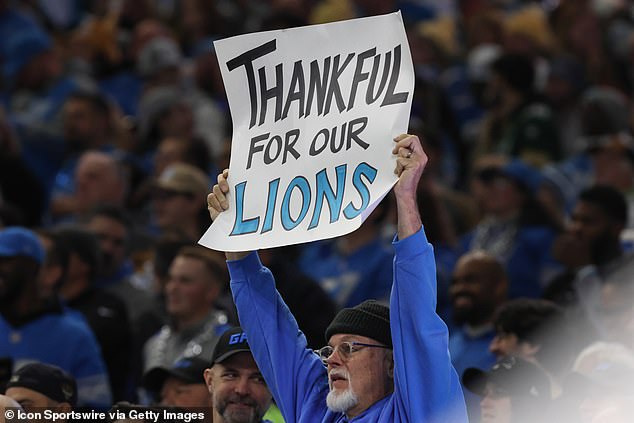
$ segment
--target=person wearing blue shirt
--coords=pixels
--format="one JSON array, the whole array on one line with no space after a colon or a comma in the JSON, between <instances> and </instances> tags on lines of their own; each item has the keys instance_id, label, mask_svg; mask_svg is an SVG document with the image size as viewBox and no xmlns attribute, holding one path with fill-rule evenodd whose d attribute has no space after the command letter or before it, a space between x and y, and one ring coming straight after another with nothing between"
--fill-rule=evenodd
<instances>
[{"instance_id":1,"label":"person wearing blue shirt","mask_svg":"<svg viewBox=\"0 0 634 423\"><path fill-rule=\"evenodd\" d=\"M46 301L38 291L38 274L45 258L45 251L37 237L32 231L22 227L8 227L0 231L0 357L11 357L15 370L30 362L40 362L58 366L69 373L76 379L79 393L78 404L106 410L111 406L112 398L106 368L97 342L85 320L63 308L58 302Z\"/></svg>"},{"instance_id":2,"label":"person wearing blue shirt","mask_svg":"<svg viewBox=\"0 0 634 423\"><path fill-rule=\"evenodd\" d=\"M231 277L231 287L241 323L247 335L255 359L286 421L293 422L467 422L464 400L457 374L452 366L448 349L448 329L436 312L436 287L433 249L426 239L416 201L416 188L428 159L417 136L399 135L392 153L397 155L395 173L400 177L394 188L397 206L398 229L395 241L394 278L389 307L372 300L341 310L326 331L327 345L316 354L306 347L306 340L276 289L272 274L262 266L256 252L226 253ZM226 171L219 175L218 183L207 197L212 220L229 207L225 195L229 190Z\"/></svg>"}]
</instances>

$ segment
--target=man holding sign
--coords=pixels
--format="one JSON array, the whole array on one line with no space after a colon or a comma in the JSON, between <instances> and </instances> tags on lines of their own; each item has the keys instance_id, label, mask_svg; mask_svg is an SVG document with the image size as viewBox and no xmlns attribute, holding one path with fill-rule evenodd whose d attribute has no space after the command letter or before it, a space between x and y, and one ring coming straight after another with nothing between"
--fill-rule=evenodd
<instances>
[{"instance_id":1,"label":"man holding sign","mask_svg":"<svg viewBox=\"0 0 634 423\"><path fill-rule=\"evenodd\" d=\"M241 323L247 334L254 357L286 421L292 422L391 422L427 423L432 422L467 422L464 401L458 377L451 364L448 348L448 333L446 325L435 312L436 296L435 265L432 247L426 239L416 201L416 188L428 160L417 136L401 135L395 139L396 173L398 180L394 187L397 205L398 233L395 240L394 279L389 308L373 301L367 301L355 307L341 310L326 331L328 345L315 353L306 347L306 340L276 289L272 274L260 263L257 253L226 252L231 278L231 287ZM228 170L218 176L218 183L207 197L212 221L229 208Z\"/></svg>"}]
</instances>

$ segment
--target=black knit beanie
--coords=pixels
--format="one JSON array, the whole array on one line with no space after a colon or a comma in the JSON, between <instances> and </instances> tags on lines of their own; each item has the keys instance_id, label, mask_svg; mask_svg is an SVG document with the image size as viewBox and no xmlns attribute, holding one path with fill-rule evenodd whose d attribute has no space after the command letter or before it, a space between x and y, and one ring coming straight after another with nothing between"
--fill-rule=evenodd
<instances>
[{"instance_id":1,"label":"black knit beanie","mask_svg":"<svg viewBox=\"0 0 634 423\"><path fill-rule=\"evenodd\" d=\"M352 308L346 308L341 310L335 317L326 330L326 343L334 334L351 334L363 336L373 339L383 344L392 348L392 342L390 326L389 307L385 306L374 300L367 300L362 303Z\"/></svg>"}]
</instances>

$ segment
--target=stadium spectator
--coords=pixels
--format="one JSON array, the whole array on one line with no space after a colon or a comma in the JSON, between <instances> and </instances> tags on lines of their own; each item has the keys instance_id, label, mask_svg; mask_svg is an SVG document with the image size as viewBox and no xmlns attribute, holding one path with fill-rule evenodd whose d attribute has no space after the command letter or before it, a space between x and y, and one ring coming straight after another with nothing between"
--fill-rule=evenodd
<instances>
[{"instance_id":1,"label":"stadium spectator","mask_svg":"<svg viewBox=\"0 0 634 423\"><path fill-rule=\"evenodd\" d=\"M44 415L44 410L49 410L59 414L61 423L68 421L63 414L70 412L77 404L78 397L77 384L72 376L57 366L40 363L32 363L24 366L14 372L7 386L6 395L14 400L28 413ZM42 418L34 421L46 421L46 418Z\"/></svg>"},{"instance_id":2,"label":"stadium spectator","mask_svg":"<svg viewBox=\"0 0 634 423\"><path fill-rule=\"evenodd\" d=\"M97 341L85 321L61 306L58 301L51 301L51 298L42 298L39 289L38 273L44 262L45 252L36 235L30 230L19 227L11 227L0 230L0 277L4 282L0 297L0 335L9 342L0 343L0 356L12 357L17 370L28 362L37 361L58 366L68 372L76 379L78 387L78 401L79 405L98 407L107 409L111 403L111 394L107 372Z\"/></svg>"},{"instance_id":3,"label":"stadium spectator","mask_svg":"<svg viewBox=\"0 0 634 423\"><path fill-rule=\"evenodd\" d=\"M489 345L494 336L493 316L495 311L507 298L507 281L503 266L492 256L482 251L472 251L462 256L455 267L449 291L452 307L452 317L454 325L451 331L449 339L449 348L452 358L452 362L458 373L462 374L467 367L489 368L495 363L495 357L489 350Z\"/></svg>"},{"instance_id":4,"label":"stadium spectator","mask_svg":"<svg viewBox=\"0 0 634 423\"><path fill-rule=\"evenodd\" d=\"M213 349L219 337L228 327L229 322L227 314L216 307L216 301L228 284L228 275L224 264L217 254L201 246L189 246L181 249L170 265L169 278L165 287L165 296L166 310L169 317L169 324L164 325L159 332L149 339L144 346L144 369L148 370L154 367L168 367L178 359L199 357L210 362Z\"/></svg>"},{"instance_id":5,"label":"stadium spectator","mask_svg":"<svg viewBox=\"0 0 634 423\"><path fill-rule=\"evenodd\" d=\"M546 211L535 196L541 180L539 172L534 168L519 160L513 160L505 164L483 162L476 171L472 181L472 192L482 211L483 217L473 231L462 237L461 244L461 251L481 249L491 254L503 263L507 274L509 297L539 297L546 283L561 267L552 257L550 253L551 246L560 227Z\"/></svg>"},{"instance_id":6,"label":"stadium spectator","mask_svg":"<svg viewBox=\"0 0 634 423\"><path fill-rule=\"evenodd\" d=\"M548 377L535 365L518 357L508 356L497 362L488 372L477 368L468 368L462 376L462 381L465 387L481 397L481 423L513 423L548 422L549 412L551 404L551 395Z\"/></svg>"}]
</instances>

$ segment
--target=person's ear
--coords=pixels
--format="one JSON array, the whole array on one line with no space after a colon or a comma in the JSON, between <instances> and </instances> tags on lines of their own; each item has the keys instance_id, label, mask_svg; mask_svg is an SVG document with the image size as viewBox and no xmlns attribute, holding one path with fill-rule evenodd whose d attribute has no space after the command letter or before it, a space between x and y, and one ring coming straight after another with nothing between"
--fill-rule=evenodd
<instances>
[{"instance_id":1,"label":"person's ear","mask_svg":"<svg viewBox=\"0 0 634 423\"><path fill-rule=\"evenodd\" d=\"M213 394L214 389L213 388L213 369L211 368L207 368L206 370L205 368L203 375L207 389L210 394Z\"/></svg>"},{"instance_id":2,"label":"person's ear","mask_svg":"<svg viewBox=\"0 0 634 423\"><path fill-rule=\"evenodd\" d=\"M389 378L394 379L394 364L393 355L392 351L389 351L387 355L386 353L387 367L387 373Z\"/></svg>"}]
</instances>

